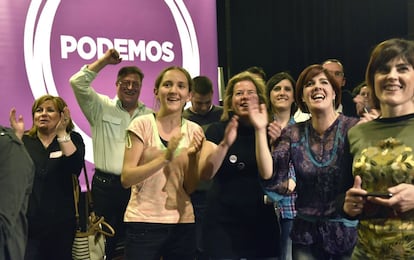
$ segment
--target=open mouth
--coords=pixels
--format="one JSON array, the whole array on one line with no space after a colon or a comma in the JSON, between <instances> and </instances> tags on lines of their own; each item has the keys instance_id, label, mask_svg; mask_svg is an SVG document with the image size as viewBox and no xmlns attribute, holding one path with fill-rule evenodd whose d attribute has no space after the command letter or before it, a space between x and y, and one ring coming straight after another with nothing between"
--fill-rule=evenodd
<instances>
[{"instance_id":1,"label":"open mouth","mask_svg":"<svg viewBox=\"0 0 414 260\"><path fill-rule=\"evenodd\" d=\"M179 102L180 100L180 98L171 96L169 96L168 98L167 96L167 101L170 102Z\"/></svg>"},{"instance_id":2,"label":"open mouth","mask_svg":"<svg viewBox=\"0 0 414 260\"><path fill-rule=\"evenodd\" d=\"M314 94L310 97L314 100L323 100L327 97L323 94L321 93L316 93Z\"/></svg>"}]
</instances>

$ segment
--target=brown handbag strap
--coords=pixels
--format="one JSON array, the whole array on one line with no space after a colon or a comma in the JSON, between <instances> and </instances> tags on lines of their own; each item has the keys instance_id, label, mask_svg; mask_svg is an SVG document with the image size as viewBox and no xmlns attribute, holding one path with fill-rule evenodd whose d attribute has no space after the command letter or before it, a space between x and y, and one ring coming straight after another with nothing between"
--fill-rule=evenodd
<instances>
[{"instance_id":1,"label":"brown handbag strap","mask_svg":"<svg viewBox=\"0 0 414 260\"><path fill-rule=\"evenodd\" d=\"M91 190L88 177L87 172L85 161L83 163L83 170L85 181L87 191L86 196L87 194L87 199L89 207L89 210L92 212L94 212L94 205L92 197Z\"/></svg>"},{"instance_id":2,"label":"brown handbag strap","mask_svg":"<svg viewBox=\"0 0 414 260\"><path fill-rule=\"evenodd\" d=\"M78 176L74 174L72 174L73 194L74 199L75 215L77 225L77 229L80 229L80 224L79 207L79 203L80 193ZM92 213L93 211L93 203L87 173L85 161L83 161L83 169L85 180L87 191L87 198L89 209Z\"/></svg>"},{"instance_id":3,"label":"brown handbag strap","mask_svg":"<svg viewBox=\"0 0 414 260\"><path fill-rule=\"evenodd\" d=\"M103 216L97 217L93 209L93 203L92 196L87 173L86 165L84 161L83 169L86 187L87 191L86 192L87 197L86 198L88 206L86 210L90 214L87 214L93 226L83 233L88 234L88 232L98 232L106 236L111 237L115 236L115 231L111 225L105 221ZM78 205L79 201L79 195L80 193L79 188L79 184L77 175L73 174L72 176L73 186L74 199L76 219L77 223L77 229L80 230L80 222ZM106 227L105 231L102 227Z\"/></svg>"},{"instance_id":4,"label":"brown handbag strap","mask_svg":"<svg viewBox=\"0 0 414 260\"><path fill-rule=\"evenodd\" d=\"M79 231L80 229L80 220L78 204L79 204L79 195L80 193L79 188L79 184L77 175L73 174L72 175L73 193L74 203L75 213L76 223L76 227Z\"/></svg>"}]
</instances>

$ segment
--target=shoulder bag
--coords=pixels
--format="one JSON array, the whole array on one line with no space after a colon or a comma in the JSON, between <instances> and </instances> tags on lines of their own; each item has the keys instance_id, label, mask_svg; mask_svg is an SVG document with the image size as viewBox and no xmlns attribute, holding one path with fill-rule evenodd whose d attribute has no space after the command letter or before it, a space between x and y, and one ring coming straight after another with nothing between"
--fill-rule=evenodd
<instances>
[{"instance_id":1,"label":"shoulder bag","mask_svg":"<svg viewBox=\"0 0 414 260\"><path fill-rule=\"evenodd\" d=\"M115 232L111 225L105 221L103 216L97 216L94 211L93 206L93 202L88 179L85 163L84 162L83 169L87 191L85 198L85 210L86 228L82 229L80 224L79 205L80 192L78 178L76 175L72 175L73 187L74 202L77 225L76 232L72 248L72 258L75 260L101 260L105 259L105 237L107 236L111 237L115 235Z\"/></svg>"}]
</instances>

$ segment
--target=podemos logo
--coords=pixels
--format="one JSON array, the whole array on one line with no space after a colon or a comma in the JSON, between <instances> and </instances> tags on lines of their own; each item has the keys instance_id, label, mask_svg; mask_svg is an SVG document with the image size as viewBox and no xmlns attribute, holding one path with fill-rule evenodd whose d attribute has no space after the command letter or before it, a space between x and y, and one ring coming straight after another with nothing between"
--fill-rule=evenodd
<instances>
[{"instance_id":1,"label":"podemos logo","mask_svg":"<svg viewBox=\"0 0 414 260\"><path fill-rule=\"evenodd\" d=\"M113 40L101 37L97 38L96 40L91 37L86 36L82 37L78 40L75 37L67 35L61 35L60 39L61 45L61 59L68 59L69 54L76 53L83 59L88 60L96 57L98 53L101 54L107 49L114 48L120 52L120 57L125 61L133 61L136 59L143 61L159 62L157 61L171 62L174 60L173 43L168 41L161 43L152 40L147 42L145 40L141 40L137 43L134 39L115 39Z\"/></svg>"},{"instance_id":2,"label":"podemos logo","mask_svg":"<svg viewBox=\"0 0 414 260\"><path fill-rule=\"evenodd\" d=\"M37 98L45 94L64 96L70 108L78 106L75 100L64 95L68 92L68 80L83 64L87 64L103 55L108 48L114 48L118 50L124 62L135 62L145 73L145 80L154 81L156 75L167 65L180 65L187 69L193 77L200 74L200 57L196 31L189 11L182 0L170 0L160 1L146 0L139 1L117 0L114 7L112 1L92 0L86 2L79 0L64 1L54 0L43 1L39 0L31 0L27 14L24 32L24 56L27 76L33 96ZM92 151L92 141L87 133L89 129L82 129L86 124L74 115L73 119L78 132L82 135L86 146L86 153L85 157L88 161L93 162ZM147 93L152 96L152 89ZM112 75L110 82L115 80ZM147 95L141 91L141 96Z\"/></svg>"}]
</instances>

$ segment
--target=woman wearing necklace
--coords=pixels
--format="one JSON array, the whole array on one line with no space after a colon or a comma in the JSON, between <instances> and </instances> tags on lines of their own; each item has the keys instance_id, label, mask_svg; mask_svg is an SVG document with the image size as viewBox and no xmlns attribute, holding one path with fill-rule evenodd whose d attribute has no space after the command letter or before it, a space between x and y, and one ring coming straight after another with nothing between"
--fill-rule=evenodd
<instances>
[{"instance_id":1,"label":"woman wearing necklace","mask_svg":"<svg viewBox=\"0 0 414 260\"><path fill-rule=\"evenodd\" d=\"M359 119L347 117L335 111L341 100L341 93L340 88L330 74L320 65L310 65L302 71L297 81L295 99L301 110L312 114L310 120L285 127L281 135L274 144L271 153L268 147L267 134L267 113L264 106L250 106L249 114L256 131L256 153L259 170L264 188L283 194L288 192L289 169L293 165L296 176L296 189L297 195L296 204L297 216L294 221L291 233L293 259L350 259L356 240L356 222L342 218L337 209L336 200L338 195L342 194L352 185L353 181L350 175L351 158L346 137L348 129L357 123Z\"/></svg>"},{"instance_id":2,"label":"woman wearing necklace","mask_svg":"<svg viewBox=\"0 0 414 260\"><path fill-rule=\"evenodd\" d=\"M127 206L124 218L126 225L125 259L176 259L191 260L195 258L196 248L196 239L193 209L189 195L196 188L198 177L196 169L198 151L201 146L204 136L202 128L195 123L187 120L182 117L183 108L188 100L192 85L192 79L188 72L180 67L173 66L165 69L160 73L155 82L154 93L160 107L157 113L139 116L132 121L127 130L127 141L121 178L122 185L126 188L131 187L131 197Z\"/></svg>"}]
</instances>

